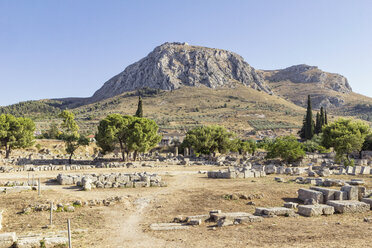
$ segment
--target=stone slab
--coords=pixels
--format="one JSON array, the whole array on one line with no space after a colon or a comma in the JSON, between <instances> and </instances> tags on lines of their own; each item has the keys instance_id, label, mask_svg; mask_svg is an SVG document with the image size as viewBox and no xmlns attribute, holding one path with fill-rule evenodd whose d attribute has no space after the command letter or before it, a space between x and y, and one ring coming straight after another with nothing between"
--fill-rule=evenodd
<instances>
[{"instance_id":1,"label":"stone slab","mask_svg":"<svg viewBox=\"0 0 372 248\"><path fill-rule=\"evenodd\" d=\"M334 200L336 201L329 201L328 200L327 205L335 207L334 208L336 213L361 213L366 212L370 210L370 205L364 202L354 201L349 200L345 201L338 201Z\"/></svg>"},{"instance_id":2,"label":"stone slab","mask_svg":"<svg viewBox=\"0 0 372 248\"><path fill-rule=\"evenodd\" d=\"M186 225L185 225L181 223L155 223L150 225L150 229L154 231L160 231L175 230L188 229L191 227Z\"/></svg>"},{"instance_id":3,"label":"stone slab","mask_svg":"<svg viewBox=\"0 0 372 248\"><path fill-rule=\"evenodd\" d=\"M17 239L16 233L14 232L10 232L8 233L0 233L0 248L9 248Z\"/></svg>"},{"instance_id":4,"label":"stone slab","mask_svg":"<svg viewBox=\"0 0 372 248\"><path fill-rule=\"evenodd\" d=\"M323 193L321 192L309 189L306 189L302 188L298 190L298 198L303 201L305 201L307 199L313 199L318 203L322 203L324 202Z\"/></svg>"},{"instance_id":5,"label":"stone slab","mask_svg":"<svg viewBox=\"0 0 372 248\"><path fill-rule=\"evenodd\" d=\"M365 203L370 205L370 210L372 210L372 198L363 198L361 201Z\"/></svg>"}]
</instances>

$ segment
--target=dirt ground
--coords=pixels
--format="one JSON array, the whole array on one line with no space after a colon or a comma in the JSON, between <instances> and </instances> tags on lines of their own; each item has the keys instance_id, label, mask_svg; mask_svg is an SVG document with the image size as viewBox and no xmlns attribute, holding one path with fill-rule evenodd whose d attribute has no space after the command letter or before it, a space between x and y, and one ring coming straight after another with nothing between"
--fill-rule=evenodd
<instances>
[{"instance_id":1,"label":"dirt ground","mask_svg":"<svg viewBox=\"0 0 372 248\"><path fill-rule=\"evenodd\" d=\"M205 174L198 174L198 170L215 170L217 167L203 167L199 166L185 167L176 165L167 167L131 169L96 169L95 172L123 172L146 171L157 172L162 175L162 179L168 183L167 187L108 189L96 189L88 192L82 191L75 187L55 185L47 182L49 178L54 178L59 172L40 172L36 177L41 177L45 189L40 196L34 191L4 194L0 195L0 209L4 209L3 231L14 231L18 234L56 232L66 230L66 219L71 219L73 234L73 247L132 247L280 247L371 247L372 239L372 224L363 221L364 217L372 217L372 211L364 214L348 214L308 218L304 217L285 217L265 218L263 222L246 224L212 229L209 222L186 230L166 231L151 231L148 226L153 223L171 222L174 217L205 214L214 209L219 209L224 212L241 211L253 213L256 207L282 206L285 201L295 201L298 188L310 186L293 183L276 183L273 176L259 178L230 180L224 179L208 179ZM49 222L49 212L33 212L27 215L18 213L29 204L55 202L67 203L77 200L105 199L111 196L124 196L124 201L113 206L79 207L73 213L54 212L54 228L43 229ZM262 198L249 200L228 200L224 195L233 193L242 193L248 195L261 194ZM0 174L0 180L27 180L28 173ZM372 187L372 179L366 175L363 179ZM345 176L331 176L335 178L349 178ZM246 205L252 200L255 205ZM86 173L89 171L81 171L76 173Z\"/></svg>"}]
</instances>

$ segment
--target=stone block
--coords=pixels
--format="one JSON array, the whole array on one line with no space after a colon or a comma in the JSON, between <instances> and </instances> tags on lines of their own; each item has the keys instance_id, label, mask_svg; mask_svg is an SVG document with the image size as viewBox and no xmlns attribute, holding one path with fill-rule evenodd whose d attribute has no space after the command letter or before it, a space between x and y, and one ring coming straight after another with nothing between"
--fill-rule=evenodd
<instances>
[{"instance_id":1,"label":"stone block","mask_svg":"<svg viewBox=\"0 0 372 248\"><path fill-rule=\"evenodd\" d=\"M334 200L348 200L348 196L347 192L343 191L337 191L335 192L335 196Z\"/></svg>"},{"instance_id":2,"label":"stone block","mask_svg":"<svg viewBox=\"0 0 372 248\"><path fill-rule=\"evenodd\" d=\"M283 206L286 208L295 209L298 207L298 203L289 202L285 202Z\"/></svg>"},{"instance_id":3,"label":"stone block","mask_svg":"<svg viewBox=\"0 0 372 248\"><path fill-rule=\"evenodd\" d=\"M2 230L2 226L3 212L5 211L1 210L0 211L0 230Z\"/></svg>"},{"instance_id":4,"label":"stone block","mask_svg":"<svg viewBox=\"0 0 372 248\"><path fill-rule=\"evenodd\" d=\"M327 205L335 207L334 208L336 213L361 213L366 212L370 210L370 205L364 202L354 201L350 200L346 201L338 201L334 200L336 201L329 201L328 200Z\"/></svg>"},{"instance_id":5,"label":"stone block","mask_svg":"<svg viewBox=\"0 0 372 248\"><path fill-rule=\"evenodd\" d=\"M243 217L236 218L234 221L235 224L249 223L258 222L262 222L263 220L264 219L260 216L256 216L252 215L251 216Z\"/></svg>"},{"instance_id":6,"label":"stone block","mask_svg":"<svg viewBox=\"0 0 372 248\"><path fill-rule=\"evenodd\" d=\"M298 212L299 214L307 217L311 217L323 215L332 215L334 212L334 208L331 206L320 204L316 204L318 205L299 205L298 208Z\"/></svg>"},{"instance_id":7,"label":"stone block","mask_svg":"<svg viewBox=\"0 0 372 248\"><path fill-rule=\"evenodd\" d=\"M372 198L363 198L362 201L363 202L367 204L369 204L370 208L371 211L372 209Z\"/></svg>"},{"instance_id":8,"label":"stone block","mask_svg":"<svg viewBox=\"0 0 372 248\"><path fill-rule=\"evenodd\" d=\"M313 199L318 203L323 203L324 201L323 197L323 193L321 192L309 189L306 189L302 188L298 190L298 198L303 201L305 201L307 199Z\"/></svg>"},{"instance_id":9,"label":"stone block","mask_svg":"<svg viewBox=\"0 0 372 248\"><path fill-rule=\"evenodd\" d=\"M273 207L271 208L256 208L255 213L255 215L259 215L276 216L293 216L295 213L293 209L291 209L283 207Z\"/></svg>"},{"instance_id":10,"label":"stone block","mask_svg":"<svg viewBox=\"0 0 372 248\"><path fill-rule=\"evenodd\" d=\"M15 232L11 232L9 233L0 233L0 248L8 248L12 246L15 241L17 241L17 237Z\"/></svg>"},{"instance_id":11,"label":"stone block","mask_svg":"<svg viewBox=\"0 0 372 248\"><path fill-rule=\"evenodd\" d=\"M319 216L323 213L321 205L299 205L298 208L298 213L301 215L308 217Z\"/></svg>"},{"instance_id":12,"label":"stone block","mask_svg":"<svg viewBox=\"0 0 372 248\"><path fill-rule=\"evenodd\" d=\"M326 202L329 200L335 200L335 194L337 191L337 190L325 188L317 187L310 187L311 191L312 190L318 191L323 193L323 201ZM318 202L321 203L323 202Z\"/></svg>"},{"instance_id":13,"label":"stone block","mask_svg":"<svg viewBox=\"0 0 372 248\"><path fill-rule=\"evenodd\" d=\"M248 217L252 215L251 213L241 212L231 212L227 213L210 213L210 220L215 222L219 220L220 219L227 218L232 219L232 220L237 218Z\"/></svg>"},{"instance_id":14,"label":"stone block","mask_svg":"<svg viewBox=\"0 0 372 248\"><path fill-rule=\"evenodd\" d=\"M347 199L350 200L357 201L358 199L358 193L359 195L358 187L354 186L350 186L346 185L341 187L341 191L343 191L347 192Z\"/></svg>"},{"instance_id":15,"label":"stone block","mask_svg":"<svg viewBox=\"0 0 372 248\"><path fill-rule=\"evenodd\" d=\"M184 224L180 223L155 223L150 225L150 229L156 231L163 231L174 230L185 229L189 229L190 227Z\"/></svg>"}]
</instances>

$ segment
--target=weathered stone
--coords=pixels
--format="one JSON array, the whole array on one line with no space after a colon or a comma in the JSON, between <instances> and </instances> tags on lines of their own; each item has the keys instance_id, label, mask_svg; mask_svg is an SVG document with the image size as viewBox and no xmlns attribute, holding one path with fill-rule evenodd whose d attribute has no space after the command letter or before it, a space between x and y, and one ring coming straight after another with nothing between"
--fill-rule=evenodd
<instances>
[{"instance_id":1,"label":"weathered stone","mask_svg":"<svg viewBox=\"0 0 372 248\"><path fill-rule=\"evenodd\" d=\"M361 201L365 203L370 205L370 209L372 210L372 198L363 198Z\"/></svg>"},{"instance_id":2,"label":"weathered stone","mask_svg":"<svg viewBox=\"0 0 372 248\"><path fill-rule=\"evenodd\" d=\"M298 198L303 201L305 201L307 199L313 199L318 203L322 203L324 202L323 193L321 192L309 189L306 189L302 188L298 190Z\"/></svg>"},{"instance_id":3,"label":"weathered stone","mask_svg":"<svg viewBox=\"0 0 372 248\"><path fill-rule=\"evenodd\" d=\"M260 216L251 215L251 216L235 218L234 223L236 224L249 223L258 222L262 222L263 220L264 219Z\"/></svg>"},{"instance_id":4,"label":"weathered stone","mask_svg":"<svg viewBox=\"0 0 372 248\"><path fill-rule=\"evenodd\" d=\"M215 222L219 220L219 219L226 218L232 219L244 217L248 217L252 215L251 213L241 212L231 212L227 213L211 213L210 216L210 220Z\"/></svg>"},{"instance_id":5,"label":"weathered stone","mask_svg":"<svg viewBox=\"0 0 372 248\"><path fill-rule=\"evenodd\" d=\"M223 218L218 219L217 224L218 227L221 227L233 225L235 224L234 221L234 219L225 217Z\"/></svg>"},{"instance_id":6,"label":"weathered stone","mask_svg":"<svg viewBox=\"0 0 372 248\"><path fill-rule=\"evenodd\" d=\"M201 225L202 224L202 220L200 219L189 219L187 223L187 224L192 225Z\"/></svg>"},{"instance_id":7,"label":"weathered stone","mask_svg":"<svg viewBox=\"0 0 372 248\"><path fill-rule=\"evenodd\" d=\"M350 201L329 201L328 200L327 205L333 206L335 210L335 212L340 213L359 213L366 212L370 210L370 205L366 203L362 202L349 200Z\"/></svg>"},{"instance_id":8,"label":"weathered stone","mask_svg":"<svg viewBox=\"0 0 372 248\"><path fill-rule=\"evenodd\" d=\"M155 223L150 225L150 229L156 231L160 231L175 230L183 229L187 229L191 228L187 225L180 223Z\"/></svg>"},{"instance_id":9,"label":"weathered stone","mask_svg":"<svg viewBox=\"0 0 372 248\"><path fill-rule=\"evenodd\" d=\"M325 215L332 215L334 212L334 208L331 206L320 204L316 204L318 205L299 205L298 208L298 213L301 215L308 217L319 216L324 214Z\"/></svg>"},{"instance_id":10,"label":"weathered stone","mask_svg":"<svg viewBox=\"0 0 372 248\"><path fill-rule=\"evenodd\" d=\"M13 244L17 239L16 233L15 232L11 232L9 233L0 233L0 248L8 248L12 246Z\"/></svg>"},{"instance_id":11,"label":"weathered stone","mask_svg":"<svg viewBox=\"0 0 372 248\"><path fill-rule=\"evenodd\" d=\"M350 186L346 185L341 187L341 191L343 191L347 192L347 199L350 200L354 200L352 201L356 200L357 202L358 198L358 194L359 195L358 191L358 187L354 186Z\"/></svg>"},{"instance_id":12,"label":"weathered stone","mask_svg":"<svg viewBox=\"0 0 372 248\"><path fill-rule=\"evenodd\" d=\"M260 215L277 216L291 216L295 214L294 210L292 209L287 208L283 207L264 208L261 207L255 209L255 215Z\"/></svg>"},{"instance_id":13,"label":"weathered stone","mask_svg":"<svg viewBox=\"0 0 372 248\"><path fill-rule=\"evenodd\" d=\"M1 210L0 211L0 230L2 230L2 226L3 212L5 211Z\"/></svg>"},{"instance_id":14,"label":"weathered stone","mask_svg":"<svg viewBox=\"0 0 372 248\"><path fill-rule=\"evenodd\" d=\"M295 209L298 207L298 203L289 202L285 202L283 206L286 208Z\"/></svg>"},{"instance_id":15,"label":"weathered stone","mask_svg":"<svg viewBox=\"0 0 372 248\"><path fill-rule=\"evenodd\" d=\"M318 187L310 187L311 191L312 190L318 191L323 193L323 201L326 202L329 200L335 200L335 195L337 191L338 190L324 188Z\"/></svg>"}]
</instances>

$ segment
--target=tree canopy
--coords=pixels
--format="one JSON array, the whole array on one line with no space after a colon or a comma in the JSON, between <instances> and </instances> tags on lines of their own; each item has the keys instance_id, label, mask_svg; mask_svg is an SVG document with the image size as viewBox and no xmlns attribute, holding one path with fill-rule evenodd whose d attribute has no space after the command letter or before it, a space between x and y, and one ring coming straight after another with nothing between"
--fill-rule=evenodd
<instances>
[{"instance_id":1,"label":"tree canopy","mask_svg":"<svg viewBox=\"0 0 372 248\"><path fill-rule=\"evenodd\" d=\"M234 140L235 134L226 130L224 127L218 126L205 126L201 127L197 127L187 132L186 136L183 143L183 147L188 147L193 148L196 154L204 154L208 155L217 152L221 153L225 153L231 150L234 150Z\"/></svg>"},{"instance_id":2,"label":"tree canopy","mask_svg":"<svg viewBox=\"0 0 372 248\"><path fill-rule=\"evenodd\" d=\"M6 152L6 158L9 158L12 149L25 148L29 147L33 145L34 137L35 126L34 122L30 119L21 117L17 118L12 115L8 114L2 114L0 117L0 147L4 147Z\"/></svg>"},{"instance_id":3,"label":"tree canopy","mask_svg":"<svg viewBox=\"0 0 372 248\"><path fill-rule=\"evenodd\" d=\"M122 159L125 160L125 155L126 153L128 158L128 152L135 152L135 160L138 152L147 152L156 146L161 141L161 137L158 133L158 126L154 121L149 119L130 116L124 116L117 114L110 114L105 119L101 120L98 127L98 131L96 135L97 144L101 149L103 153L112 152L118 144L122 154Z\"/></svg>"},{"instance_id":4,"label":"tree canopy","mask_svg":"<svg viewBox=\"0 0 372 248\"><path fill-rule=\"evenodd\" d=\"M305 152L301 143L297 141L297 139L293 136L285 136L283 137L279 137L274 140L274 142L269 145L267 149L268 152L266 157L269 158L280 158L285 161L290 163L296 161L305 156Z\"/></svg>"},{"instance_id":5,"label":"tree canopy","mask_svg":"<svg viewBox=\"0 0 372 248\"><path fill-rule=\"evenodd\" d=\"M72 162L72 157L77 149L81 146L85 146L89 144L89 139L84 136L79 134L79 127L75 121L75 117L73 113L67 110L65 110L59 114L59 117L62 118L62 122L61 126L62 130L63 130L61 136L60 134L61 139L65 142L66 148L66 152L70 155L69 160L70 165Z\"/></svg>"},{"instance_id":6,"label":"tree canopy","mask_svg":"<svg viewBox=\"0 0 372 248\"><path fill-rule=\"evenodd\" d=\"M322 144L327 148L333 147L336 152L338 159L344 160L346 154L346 158L350 163L349 154L355 152L360 152L362 148L366 138L370 133L370 129L368 125L361 121L346 119L341 118L335 122L328 125L323 128L323 137Z\"/></svg>"}]
</instances>

